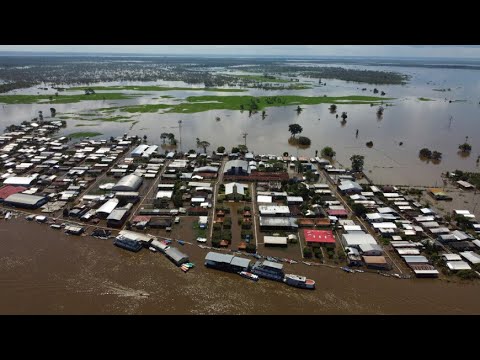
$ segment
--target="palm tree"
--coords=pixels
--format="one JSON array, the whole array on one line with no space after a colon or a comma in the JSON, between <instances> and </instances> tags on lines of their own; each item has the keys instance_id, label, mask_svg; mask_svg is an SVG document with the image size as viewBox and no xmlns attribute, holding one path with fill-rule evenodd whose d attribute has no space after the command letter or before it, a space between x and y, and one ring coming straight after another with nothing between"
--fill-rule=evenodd
<instances>
[{"instance_id":1,"label":"palm tree","mask_svg":"<svg viewBox=\"0 0 480 360\"><path fill-rule=\"evenodd\" d=\"M177 142L175 140L175 135L172 133L168 133L167 135L167 139L168 138L171 145L172 145Z\"/></svg>"},{"instance_id":2,"label":"palm tree","mask_svg":"<svg viewBox=\"0 0 480 360\"><path fill-rule=\"evenodd\" d=\"M204 153L208 152L207 151L207 147L211 146L210 145L210 143L206 141L202 141L198 138L196 138L197 146L197 147L202 148L204 149Z\"/></svg>"},{"instance_id":3,"label":"palm tree","mask_svg":"<svg viewBox=\"0 0 480 360\"><path fill-rule=\"evenodd\" d=\"M168 134L166 133L162 133L160 136L160 137L163 141L163 143L164 145L167 138L168 138Z\"/></svg>"}]
</instances>

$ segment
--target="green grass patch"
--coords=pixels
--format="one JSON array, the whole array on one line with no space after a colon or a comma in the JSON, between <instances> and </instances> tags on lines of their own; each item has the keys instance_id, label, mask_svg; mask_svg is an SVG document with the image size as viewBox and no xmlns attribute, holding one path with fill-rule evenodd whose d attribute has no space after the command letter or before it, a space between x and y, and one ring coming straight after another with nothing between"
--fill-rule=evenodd
<instances>
[{"instance_id":1,"label":"green grass patch","mask_svg":"<svg viewBox=\"0 0 480 360\"><path fill-rule=\"evenodd\" d=\"M365 96L324 97L310 97L302 96L287 95L283 96L275 96L271 97L267 96L258 97L248 96L203 96L187 97L187 102L176 104L157 104L135 105L116 108L129 113L140 113L157 112L158 110L167 109L166 113L194 113L212 110L241 110L242 104L245 111L249 111L250 107L255 106L257 110L261 110L271 107L298 105L337 104L361 104L368 105L372 103L378 104L383 101L395 99L391 98Z\"/></svg>"},{"instance_id":2,"label":"green grass patch","mask_svg":"<svg viewBox=\"0 0 480 360\"><path fill-rule=\"evenodd\" d=\"M232 89L210 88L202 88L180 87L173 87L151 86L99 86L97 87L72 87L67 90L81 90L92 89L96 91L101 90L109 91L112 90L124 90L147 91L171 91L175 90L196 91L203 91L226 92L243 92L247 90L241 89Z\"/></svg>"},{"instance_id":3,"label":"green grass patch","mask_svg":"<svg viewBox=\"0 0 480 360\"><path fill-rule=\"evenodd\" d=\"M75 118L71 120L73 120L95 122L93 121L108 122L114 122L125 123L133 121L129 119L134 116L124 116L118 115L116 116L108 117L88 118L87 119L81 118ZM92 126L90 123L89 125L85 125L88 126ZM99 114L95 115L98 116L98 115Z\"/></svg>"},{"instance_id":4,"label":"green grass patch","mask_svg":"<svg viewBox=\"0 0 480 360\"><path fill-rule=\"evenodd\" d=\"M103 93L101 94L96 94L86 95L82 94L76 95L61 95L57 96L41 95L0 95L0 103L9 104L29 104L38 103L53 104L72 103L76 103L82 101L114 100L121 100L130 99L141 95L135 94L136 95L131 94L113 93Z\"/></svg>"},{"instance_id":5,"label":"green grass patch","mask_svg":"<svg viewBox=\"0 0 480 360\"><path fill-rule=\"evenodd\" d=\"M96 126L101 124L76 124L75 127L79 127L92 126Z\"/></svg>"},{"instance_id":6,"label":"green grass patch","mask_svg":"<svg viewBox=\"0 0 480 360\"><path fill-rule=\"evenodd\" d=\"M98 136L103 135L102 133L94 132L77 132L67 135L68 137L77 139L79 138L94 137Z\"/></svg>"},{"instance_id":7,"label":"green grass patch","mask_svg":"<svg viewBox=\"0 0 480 360\"><path fill-rule=\"evenodd\" d=\"M421 97L417 99L420 101L435 101L435 100L427 98Z\"/></svg>"},{"instance_id":8,"label":"green grass patch","mask_svg":"<svg viewBox=\"0 0 480 360\"><path fill-rule=\"evenodd\" d=\"M243 80L261 82L269 82L286 83L290 82L290 80L282 79L274 77L268 77L260 75L235 75L235 77Z\"/></svg>"}]
</instances>

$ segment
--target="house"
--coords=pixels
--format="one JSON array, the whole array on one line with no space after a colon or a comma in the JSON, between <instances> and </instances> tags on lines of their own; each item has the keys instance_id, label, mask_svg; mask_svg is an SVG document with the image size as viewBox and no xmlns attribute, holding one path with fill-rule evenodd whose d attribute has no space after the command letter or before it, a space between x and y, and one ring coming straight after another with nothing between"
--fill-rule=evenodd
<instances>
[{"instance_id":1,"label":"house","mask_svg":"<svg viewBox=\"0 0 480 360\"><path fill-rule=\"evenodd\" d=\"M189 260L189 256L181 252L178 248L172 247L171 246L165 250L165 254L175 265L180 266L185 263L190 261Z\"/></svg>"},{"instance_id":2,"label":"house","mask_svg":"<svg viewBox=\"0 0 480 360\"><path fill-rule=\"evenodd\" d=\"M384 256L363 256L363 261L367 267L367 268L371 269L382 270L386 270L390 269L390 265L387 262Z\"/></svg>"},{"instance_id":3,"label":"house","mask_svg":"<svg viewBox=\"0 0 480 360\"><path fill-rule=\"evenodd\" d=\"M250 168L247 161L241 160L230 160L225 164L224 173L226 175L234 175L247 176L251 173Z\"/></svg>"},{"instance_id":4,"label":"house","mask_svg":"<svg viewBox=\"0 0 480 360\"><path fill-rule=\"evenodd\" d=\"M285 229L291 230L299 228L296 223L296 219L288 217L270 217L260 216L259 221L261 231L262 230L280 230Z\"/></svg>"},{"instance_id":5,"label":"house","mask_svg":"<svg viewBox=\"0 0 480 360\"><path fill-rule=\"evenodd\" d=\"M4 204L15 207L24 208L35 209L47 203L48 202L48 198L44 196L30 195L28 194L17 193L10 195L4 200Z\"/></svg>"},{"instance_id":6,"label":"house","mask_svg":"<svg viewBox=\"0 0 480 360\"><path fill-rule=\"evenodd\" d=\"M264 242L265 246L275 246L286 247L287 245L287 237L277 236L264 236Z\"/></svg>"},{"instance_id":7,"label":"house","mask_svg":"<svg viewBox=\"0 0 480 360\"><path fill-rule=\"evenodd\" d=\"M259 208L259 212L261 216L290 216L290 210L288 206L280 205L259 205L258 208Z\"/></svg>"},{"instance_id":8,"label":"house","mask_svg":"<svg viewBox=\"0 0 480 360\"><path fill-rule=\"evenodd\" d=\"M33 181L36 180L37 176L19 177L15 176L11 176L4 180L3 184L5 185L22 186L27 187L31 186Z\"/></svg>"},{"instance_id":9,"label":"house","mask_svg":"<svg viewBox=\"0 0 480 360\"><path fill-rule=\"evenodd\" d=\"M471 190L475 188L473 185L465 181L461 180L457 181L457 184L463 189L467 190Z\"/></svg>"},{"instance_id":10,"label":"house","mask_svg":"<svg viewBox=\"0 0 480 360\"><path fill-rule=\"evenodd\" d=\"M363 188L357 183L353 181L349 180L343 180L338 187L339 190L344 194L351 194L355 193L360 194L363 190Z\"/></svg>"},{"instance_id":11,"label":"house","mask_svg":"<svg viewBox=\"0 0 480 360\"><path fill-rule=\"evenodd\" d=\"M225 194L228 199L234 199L234 200L243 198L246 194L246 190L248 189L248 185L234 182L230 183L225 184Z\"/></svg>"},{"instance_id":12,"label":"house","mask_svg":"<svg viewBox=\"0 0 480 360\"><path fill-rule=\"evenodd\" d=\"M324 246L335 246L336 241L333 234L332 230L316 230L304 229L304 237L307 244L313 247Z\"/></svg>"},{"instance_id":13,"label":"house","mask_svg":"<svg viewBox=\"0 0 480 360\"><path fill-rule=\"evenodd\" d=\"M97 217L102 218L107 218L118 205L119 201L117 198L114 198L110 199L101 206L96 212Z\"/></svg>"},{"instance_id":14,"label":"house","mask_svg":"<svg viewBox=\"0 0 480 360\"><path fill-rule=\"evenodd\" d=\"M9 196L14 194L23 192L27 190L27 188L26 187L18 186L7 185L0 188L0 202L7 198Z\"/></svg>"},{"instance_id":15,"label":"house","mask_svg":"<svg viewBox=\"0 0 480 360\"><path fill-rule=\"evenodd\" d=\"M303 197L299 196L287 196L287 204L292 205L299 205L303 203L304 201Z\"/></svg>"},{"instance_id":16,"label":"house","mask_svg":"<svg viewBox=\"0 0 480 360\"><path fill-rule=\"evenodd\" d=\"M354 233L344 233L341 238L342 242L345 247L357 247L357 248L362 244L377 244L377 243L374 237L369 234L365 233L356 232Z\"/></svg>"},{"instance_id":17,"label":"house","mask_svg":"<svg viewBox=\"0 0 480 360\"><path fill-rule=\"evenodd\" d=\"M380 256L383 254L383 250L381 246L377 244L365 243L358 246L363 256Z\"/></svg>"},{"instance_id":18,"label":"house","mask_svg":"<svg viewBox=\"0 0 480 360\"><path fill-rule=\"evenodd\" d=\"M130 212L130 208L124 208L120 209L115 209L108 215L107 220L107 226L117 228L122 226L125 222Z\"/></svg>"},{"instance_id":19,"label":"house","mask_svg":"<svg viewBox=\"0 0 480 360\"><path fill-rule=\"evenodd\" d=\"M248 271L251 266L251 260L227 254L213 252L209 252L205 258L205 266L211 268L224 271L236 273L243 271Z\"/></svg>"}]
</instances>

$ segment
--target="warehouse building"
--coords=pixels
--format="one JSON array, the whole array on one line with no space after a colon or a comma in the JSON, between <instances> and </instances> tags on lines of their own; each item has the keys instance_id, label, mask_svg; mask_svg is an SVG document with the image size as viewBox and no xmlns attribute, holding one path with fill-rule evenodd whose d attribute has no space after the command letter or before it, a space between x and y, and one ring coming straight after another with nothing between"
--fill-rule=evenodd
<instances>
[{"instance_id":1,"label":"warehouse building","mask_svg":"<svg viewBox=\"0 0 480 360\"><path fill-rule=\"evenodd\" d=\"M173 247L169 247L169 248L165 250L165 254L175 265L180 266L185 263L189 261L189 257L185 254L181 252L178 248Z\"/></svg>"},{"instance_id":2,"label":"warehouse building","mask_svg":"<svg viewBox=\"0 0 480 360\"><path fill-rule=\"evenodd\" d=\"M138 190L142 184L143 180L142 178L138 176L133 174L130 174L123 177L119 180L115 186L113 186L112 191L119 191L126 192L124 191L134 192Z\"/></svg>"},{"instance_id":3,"label":"warehouse building","mask_svg":"<svg viewBox=\"0 0 480 360\"><path fill-rule=\"evenodd\" d=\"M30 195L28 194L16 193L8 196L4 201L4 204L15 207L24 208L35 209L43 205L48 202L48 198L44 196Z\"/></svg>"}]
</instances>

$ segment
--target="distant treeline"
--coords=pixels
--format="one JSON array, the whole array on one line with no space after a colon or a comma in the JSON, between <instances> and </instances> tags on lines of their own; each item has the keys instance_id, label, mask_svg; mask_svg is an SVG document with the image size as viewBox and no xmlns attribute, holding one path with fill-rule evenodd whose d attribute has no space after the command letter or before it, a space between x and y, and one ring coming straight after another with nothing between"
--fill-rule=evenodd
<instances>
[{"instance_id":1,"label":"distant treeline","mask_svg":"<svg viewBox=\"0 0 480 360\"><path fill-rule=\"evenodd\" d=\"M0 92L5 92L38 84L48 84L55 87L74 84L92 84L100 82L125 81L182 81L188 84L203 84L207 87L216 87L228 85L239 85L242 81L230 75L225 75L217 73L218 68L252 71L256 73L263 73L310 77L320 79L336 79L374 84L402 84L408 79L405 75L392 72L348 69L339 67L319 67L293 66L283 61L268 59L225 59L149 57L96 57L80 56L70 57L54 56L12 57L0 57L0 79L6 83L0 86ZM279 88L259 82L254 86L269 89ZM293 85L286 85L285 88L293 89Z\"/></svg>"}]
</instances>

